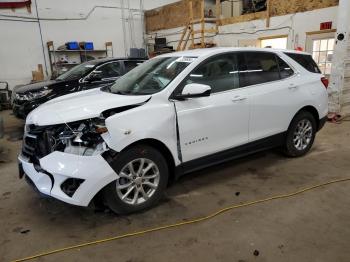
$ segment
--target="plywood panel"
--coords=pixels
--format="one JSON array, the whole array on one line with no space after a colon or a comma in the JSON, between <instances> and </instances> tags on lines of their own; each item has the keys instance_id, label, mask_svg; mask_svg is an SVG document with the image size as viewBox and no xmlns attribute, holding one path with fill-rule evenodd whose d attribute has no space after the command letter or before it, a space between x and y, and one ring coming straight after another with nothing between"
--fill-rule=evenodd
<instances>
[{"instance_id":1,"label":"plywood panel","mask_svg":"<svg viewBox=\"0 0 350 262\"><path fill-rule=\"evenodd\" d=\"M158 30L167 29L185 26L189 21L189 4L190 0L184 0L179 2L178 2L164 6L160 8L151 10L145 12L146 28L147 32L157 31ZM192 0L193 4L193 15L194 19L198 19L201 17L200 12L200 6L201 0Z\"/></svg>"},{"instance_id":2,"label":"plywood panel","mask_svg":"<svg viewBox=\"0 0 350 262\"><path fill-rule=\"evenodd\" d=\"M261 11L263 12L252 13L234 17L222 19L219 21L219 25L224 25L237 23L249 21L253 20L262 19L266 18L266 11Z\"/></svg>"},{"instance_id":3,"label":"plywood panel","mask_svg":"<svg viewBox=\"0 0 350 262\"><path fill-rule=\"evenodd\" d=\"M327 7L336 6L339 4L339 0L310 0L304 1L306 0L270 0L270 16L276 16L294 13L300 12L304 12Z\"/></svg>"},{"instance_id":4,"label":"plywood panel","mask_svg":"<svg viewBox=\"0 0 350 262\"><path fill-rule=\"evenodd\" d=\"M146 26L147 32L173 28L185 26L188 22L189 18L189 13L188 2L191 0L184 0L156 9L145 12ZM277 16L299 12L303 12L323 8L335 6L339 5L339 0L270 0L270 16ZM266 10L258 13L246 14L236 17L226 18L219 20L219 25L224 25L260 19L265 19L267 16ZM200 0L193 0L193 6L194 18L196 19L200 18Z\"/></svg>"}]
</instances>

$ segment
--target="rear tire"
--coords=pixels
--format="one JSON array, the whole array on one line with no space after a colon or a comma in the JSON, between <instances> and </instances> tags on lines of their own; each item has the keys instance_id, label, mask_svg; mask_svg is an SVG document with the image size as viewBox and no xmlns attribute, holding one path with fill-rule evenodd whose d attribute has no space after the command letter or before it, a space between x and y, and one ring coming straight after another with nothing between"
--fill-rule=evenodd
<instances>
[{"instance_id":1,"label":"rear tire","mask_svg":"<svg viewBox=\"0 0 350 262\"><path fill-rule=\"evenodd\" d=\"M317 128L316 121L314 117L310 112L306 111L301 111L294 117L290 125L288 130L285 144L284 149L285 154L290 157L299 157L305 155L311 148L313 144L315 137Z\"/></svg>"},{"instance_id":2,"label":"rear tire","mask_svg":"<svg viewBox=\"0 0 350 262\"><path fill-rule=\"evenodd\" d=\"M112 163L113 168L117 171L118 177L116 181L114 181L105 187L103 191L104 198L107 205L112 211L118 214L128 214L141 211L149 208L155 205L162 197L168 182L169 173L167 163L165 159L159 151L154 148L147 145L137 145L117 155Z\"/></svg>"}]
</instances>

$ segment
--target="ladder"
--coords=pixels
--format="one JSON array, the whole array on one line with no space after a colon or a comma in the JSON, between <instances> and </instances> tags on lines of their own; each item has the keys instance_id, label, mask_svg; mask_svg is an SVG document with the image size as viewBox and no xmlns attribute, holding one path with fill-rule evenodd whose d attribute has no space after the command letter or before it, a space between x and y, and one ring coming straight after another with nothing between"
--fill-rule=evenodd
<instances>
[{"instance_id":1,"label":"ladder","mask_svg":"<svg viewBox=\"0 0 350 262\"><path fill-rule=\"evenodd\" d=\"M216 0L216 18L205 18L204 0L201 0L200 5L201 14L199 19L194 19L193 12L193 2L189 0L189 20L185 27L183 31L179 42L177 46L177 51L181 51L186 50L189 40L191 40L190 49L199 48L204 48L209 46L205 41L205 33L218 33L219 14L221 13L220 8L220 0ZM206 29L205 26L206 23L215 23L216 26L212 28ZM195 39L197 34L200 34L200 44L195 44ZM196 30L194 28L194 24L200 24L200 29Z\"/></svg>"}]
</instances>

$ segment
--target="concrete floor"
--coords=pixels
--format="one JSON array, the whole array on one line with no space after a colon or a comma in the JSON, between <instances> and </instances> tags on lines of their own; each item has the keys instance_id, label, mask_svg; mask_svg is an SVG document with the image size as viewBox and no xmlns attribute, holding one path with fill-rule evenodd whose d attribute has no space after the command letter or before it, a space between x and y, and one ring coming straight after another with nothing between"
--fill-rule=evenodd
<instances>
[{"instance_id":1,"label":"concrete floor","mask_svg":"<svg viewBox=\"0 0 350 262\"><path fill-rule=\"evenodd\" d=\"M10 151L1 157L7 157L10 162L0 164L0 261L9 261L45 251L143 229L198 217L232 204L237 204L289 192L333 179L350 177L350 122L344 122L340 125L328 124L318 135L313 150L307 156L297 159L288 159L273 151L265 152L185 176L168 190L166 199L155 208L146 212L125 217L119 217L107 212L95 212L91 209L75 207L51 199L42 199L22 180L18 179L16 157L21 145L20 141L10 143L8 135L0 141L0 146ZM202 223L131 238L115 241L57 254L38 259L38 261L125 261L130 262L153 261L230 261L238 262L262 261L306 261L334 261L341 262L350 260L350 182L345 182L314 190L288 199L274 201L231 211L213 219ZM21 121L16 120L7 112L0 113L5 118L6 132L11 135L21 129ZM258 256L254 255L255 250L259 251Z\"/></svg>"}]
</instances>

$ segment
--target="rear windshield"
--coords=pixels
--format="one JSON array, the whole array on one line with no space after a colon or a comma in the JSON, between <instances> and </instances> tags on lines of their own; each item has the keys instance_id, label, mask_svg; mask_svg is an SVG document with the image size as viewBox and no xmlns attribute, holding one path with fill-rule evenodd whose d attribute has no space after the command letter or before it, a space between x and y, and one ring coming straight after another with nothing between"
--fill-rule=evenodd
<instances>
[{"instance_id":1,"label":"rear windshield","mask_svg":"<svg viewBox=\"0 0 350 262\"><path fill-rule=\"evenodd\" d=\"M322 73L313 59L311 55L300 54L294 53L285 53L286 55L290 57L302 66L307 70L313 73Z\"/></svg>"}]
</instances>

